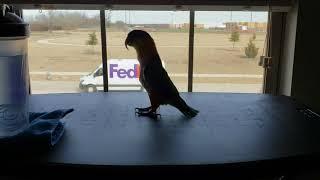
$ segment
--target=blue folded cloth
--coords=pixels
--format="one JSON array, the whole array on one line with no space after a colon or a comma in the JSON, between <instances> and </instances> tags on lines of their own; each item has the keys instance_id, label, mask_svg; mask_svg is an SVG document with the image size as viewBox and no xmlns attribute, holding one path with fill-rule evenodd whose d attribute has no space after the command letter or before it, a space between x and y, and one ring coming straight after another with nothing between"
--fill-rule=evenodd
<instances>
[{"instance_id":1,"label":"blue folded cloth","mask_svg":"<svg viewBox=\"0 0 320 180\"><path fill-rule=\"evenodd\" d=\"M51 112L33 113L29 113L29 119L30 123L28 128L22 132L12 137L4 138L0 138L0 146L8 148L16 147L26 149L24 148L33 149L37 149L50 148L57 144L57 143L61 138L64 133L64 127L65 123L60 120L73 111L73 109L62 109L60 110L56 110Z\"/></svg>"}]
</instances>

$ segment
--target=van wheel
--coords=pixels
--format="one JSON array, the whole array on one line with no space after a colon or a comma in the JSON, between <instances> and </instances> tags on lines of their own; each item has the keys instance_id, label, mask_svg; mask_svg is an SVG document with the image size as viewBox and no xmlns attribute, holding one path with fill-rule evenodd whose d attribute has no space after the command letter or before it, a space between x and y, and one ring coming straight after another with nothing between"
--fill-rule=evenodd
<instances>
[{"instance_id":1,"label":"van wheel","mask_svg":"<svg viewBox=\"0 0 320 180\"><path fill-rule=\"evenodd\" d=\"M97 88L93 85L89 85L86 87L86 91L89 92L97 92Z\"/></svg>"}]
</instances>

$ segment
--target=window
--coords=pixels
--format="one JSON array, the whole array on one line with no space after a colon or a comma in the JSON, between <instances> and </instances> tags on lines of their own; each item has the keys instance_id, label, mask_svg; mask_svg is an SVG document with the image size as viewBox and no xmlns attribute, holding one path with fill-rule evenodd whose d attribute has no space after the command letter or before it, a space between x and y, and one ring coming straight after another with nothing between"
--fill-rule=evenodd
<instances>
[{"instance_id":1,"label":"window","mask_svg":"<svg viewBox=\"0 0 320 180\"><path fill-rule=\"evenodd\" d=\"M224 92L247 93L262 93L263 83L263 68L258 65L260 56L263 55L267 29L268 12L249 12L239 11L235 12L227 11L199 11L195 13L195 27L194 60L193 91L198 92Z\"/></svg>"},{"instance_id":2,"label":"window","mask_svg":"<svg viewBox=\"0 0 320 180\"><path fill-rule=\"evenodd\" d=\"M127 35L131 30L140 29L147 31L154 39L163 64L169 75L180 92L186 92L188 87L189 39L190 11L166 11L126 10L105 10L106 30L106 40L107 48L106 52L101 52L101 35L100 12L96 10L49 10L45 11L33 10L24 10L24 17L31 26L31 35L29 43L29 59L31 79L31 93L57 93L92 92L103 90L103 78L102 53L107 53L107 72L109 90L143 90L139 81L139 72L140 68L135 50L130 47L128 51L124 45ZM263 87L264 69L258 65L259 57L268 51L265 49L267 30L268 12L230 11L195 11L194 37L193 92L222 92L261 93Z\"/></svg>"},{"instance_id":3,"label":"window","mask_svg":"<svg viewBox=\"0 0 320 180\"><path fill-rule=\"evenodd\" d=\"M137 74L128 75L122 78L119 78L119 69L127 72L132 71L133 74L138 66L137 55L133 48L129 47L129 51L125 48L124 43L128 33L129 32L134 29L141 29L147 31L154 39L160 56L164 66L173 81L180 92L187 91L188 50L189 24L189 11L126 11L116 10L114 11L106 11L107 41L107 51L109 70L109 90L118 89L117 85L121 84L122 88L123 89L127 90L140 87L131 87L134 86L141 86L138 80Z\"/></svg>"},{"instance_id":4,"label":"window","mask_svg":"<svg viewBox=\"0 0 320 180\"><path fill-rule=\"evenodd\" d=\"M85 91L96 91L103 81L93 76L93 72L101 65L100 21L99 11L91 10L86 11L74 10L50 10L46 11L32 10L23 10L24 18L30 25L31 31L31 35L29 39L29 50L28 59L30 68L31 82L31 91L33 94L44 93L73 93Z\"/></svg>"},{"instance_id":5,"label":"window","mask_svg":"<svg viewBox=\"0 0 320 180\"><path fill-rule=\"evenodd\" d=\"M103 76L103 69L101 68L95 73L95 77L102 76Z\"/></svg>"}]
</instances>

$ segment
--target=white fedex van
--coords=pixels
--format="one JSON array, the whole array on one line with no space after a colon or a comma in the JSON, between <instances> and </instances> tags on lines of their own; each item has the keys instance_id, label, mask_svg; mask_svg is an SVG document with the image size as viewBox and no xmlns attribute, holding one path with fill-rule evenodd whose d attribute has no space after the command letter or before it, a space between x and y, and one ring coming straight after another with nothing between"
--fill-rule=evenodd
<instances>
[{"instance_id":1,"label":"white fedex van","mask_svg":"<svg viewBox=\"0 0 320 180\"><path fill-rule=\"evenodd\" d=\"M141 85L139 81L140 73L140 67L139 63L137 59L111 59L107 61L108 75L109 90L134 90L143 91L143 87ZM80 82L79 87L82 90L89 92L95 92L99 90L103 90L103 74L102 63L91 73L87 75L80 78ZM162 62L163 66L165 64Z\"/></svg>"}]
</instances>

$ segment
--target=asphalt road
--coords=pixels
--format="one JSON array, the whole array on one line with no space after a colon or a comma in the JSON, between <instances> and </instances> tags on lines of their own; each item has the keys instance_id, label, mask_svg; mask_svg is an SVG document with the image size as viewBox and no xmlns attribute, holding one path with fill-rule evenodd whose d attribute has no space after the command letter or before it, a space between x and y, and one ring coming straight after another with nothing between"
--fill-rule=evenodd
<instances>
[{"instance_id":1,"label":"asphalt road","mask_svg":"<svg viewBox=\"0 0 320 180\"><path fill-rule=\"evenodd\" d=\"M221 92L244 93L261 93L262 91L262 85L260 84L245 84L225 83L195 83L193 89L194 92ZM32 81L31 84L32 94L37 94L60 93L78 93L82 91L77 87L79 86L79 82L71 81L52 81L49 80L45 81ZM176 84L177 88L181 91L187 91L187 85L185 84L178 84L180 83Z\"/></svg>"}]
</instances>

